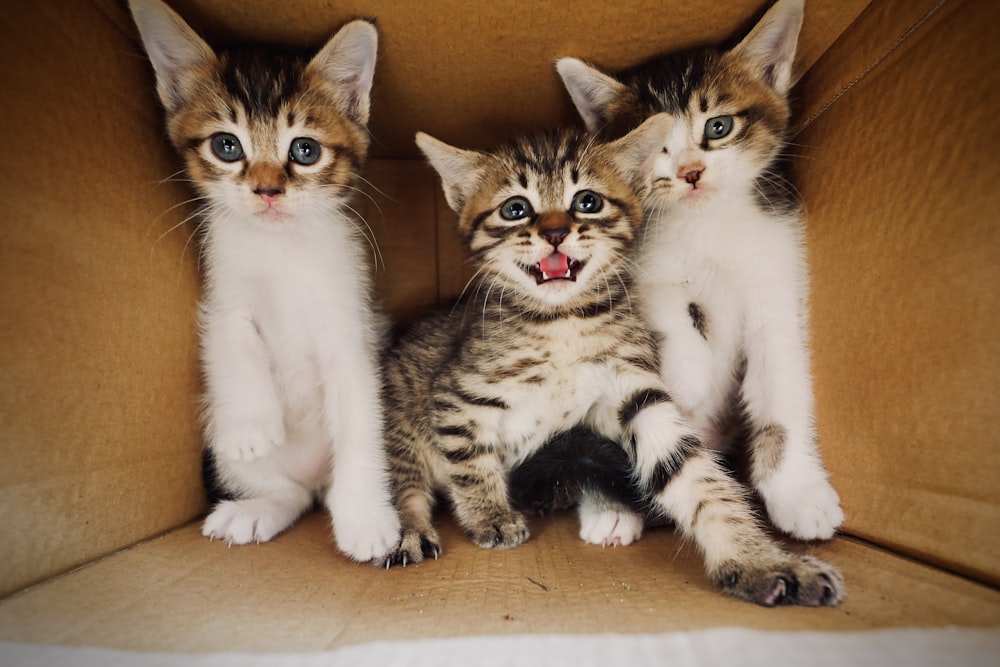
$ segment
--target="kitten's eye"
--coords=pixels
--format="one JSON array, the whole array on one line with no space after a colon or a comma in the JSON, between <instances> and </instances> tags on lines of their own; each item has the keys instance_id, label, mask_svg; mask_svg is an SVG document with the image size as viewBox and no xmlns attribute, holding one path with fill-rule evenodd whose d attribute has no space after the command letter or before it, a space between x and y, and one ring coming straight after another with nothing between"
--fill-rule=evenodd
<instances>
[{"instance_id":1,"label":"kitten's eye","mask_svg":"<svg viewBox=\"0 0 1000 667\"><path fill-rule=\"evenodd\" d=\"M733 127L733 117L728 115L711 118L707 121L705 127L705 137L710 140L723 138L731 132Z\"/></svg>"},{"instance_id":2,"label":"kitten's eye","mask_svg":"<svg viewBox=\"0 0 1000 667\"><path fill-rule=\"evenodd\" d=\"M311 165L318 161L320 154L320 146L318 142L309 138L297 138L292 141L289 153L289 158L294 162L303 165Z\"/></svg>"},{"instance_id":3,"label":"kitten's eye","mask_svg":"<svg viewBox=\"0 0 1000 667\"><path fill-rule=\"evenodd\" d=\"M238 138L232 134L228 133L217 133L211 137L211 148L214 154L223 161L230 162L238 161L244 157L244 151Z\"/></svg>"},{"instance_id":4,"label":"kitten's eye","mask_svg":"<svg viewBox=\"0 0 1000 667\"><path fill-rule=\"evenodd\" d=\"M520 220L532 214L532 208L530 203L526 198L519 196L509 198L500 206L500 216L506 220Z\"/></svg>"},{"instance_id":5,"label":"kitten's eye","mask_svg":"<svg viewBox=\"0 0 1000 667\"><path fill-rule=\"evenodd\" d=\"M589 190L582 190L575 195L572 201L572 207L576 212L591 214L599 212L603 206L603 198L598 194Z\"/></svg>"}]
</instances>

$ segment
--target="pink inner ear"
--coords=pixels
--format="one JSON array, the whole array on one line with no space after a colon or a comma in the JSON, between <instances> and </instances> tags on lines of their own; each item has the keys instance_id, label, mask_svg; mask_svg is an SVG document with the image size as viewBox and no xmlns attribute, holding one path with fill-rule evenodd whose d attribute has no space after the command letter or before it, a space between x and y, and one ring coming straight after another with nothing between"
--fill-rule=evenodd
<instances>
[{"instance_id":1,"label":"pink inner ear","mask_svg":"<svg viewBox=\"0 0 1000 667\"><path fill-rule=\"evenodd\" d=\"M561 253L555 252L541 260L538 267L547 279L564 277L569 271L569 258L565 255Z\"/></svg>"}]
</instances>

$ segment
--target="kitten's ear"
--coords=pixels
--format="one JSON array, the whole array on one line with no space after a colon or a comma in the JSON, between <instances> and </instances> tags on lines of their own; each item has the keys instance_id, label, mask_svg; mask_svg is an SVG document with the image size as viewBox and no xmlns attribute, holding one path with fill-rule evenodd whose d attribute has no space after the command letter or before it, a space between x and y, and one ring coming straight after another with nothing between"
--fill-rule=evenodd
<instances>
[{"instance_id":1,"label":"kitten's ear","mask_svg":"<svg viewBox=\"0 0 1000 667\"><path fill-rule=\"evenodd\" d=\"M742 59L756 69L765 81L784 96L794 83L792 70L799 32L802 24L804 11L804 0L779 0L765 14L753 29L730 53Z\"/></svg>"},{"instance_id":2,"label":"kitten's ear","mask_svg":"<svg viewBox=\"0 0 1000 667\"><path fill-rule=\"evenodd\" d=\"M378 34L375 24L366 20L355 20L345 25L327 42L310 62L308 67L317 71L334 85L336 92L335 104L339 112L363 125L368 123L371 91L377 54Z\"/></svg>"},{"instance_id":3,"label":"kitten's ear","mask_svg":"<svg viewBox=\"0 0 1000 667\"><path fill-rule=\"evenodd\" d=\"M609 120L606 116L606 110L625 90L625 85L600 71L575 58L565 57L556 61L556 68L588 131L595 132L601 129Z\"/></svg>"},{"instance_id":4,"label":"kitten's ear","mask_svg":"<svg viewBox=\"0 0 1000 667\"><path fill-rule=\"evenodd\" d=\"M205 65L213 64L216 59L215 53L176 12L159 0L129 0L129 7L156 75L157 92L163 105L169 110L173 110L185 99L184 80L186 73Z\"/></svg>"},{"instance_id":5,"label":"kitten's ear","mask_svg":"<svg viewBox=\"0 0 1000 667\"><path fill-rule=\"evenodd\" d=\"M484 156L478 152L461 149L451 146L419 131L416 136L416 143L440 177L447 202L456 213L460 213L468 200L478 188L481 175L481 162Z\"/></svg>"},{"instance_id":6,"label":"kitten's ear","mask_svg":"<svg viewBox=\"0 0 1000 667\"><path fill-rule=\"evenodd\" d=\"M644 182L649 170L646 165L661 152L673 127L674 119L669 113L660 113L652 116L625 136L607 145L616 170L628 182L634 185Z\"/></svg>"}]
</instances>

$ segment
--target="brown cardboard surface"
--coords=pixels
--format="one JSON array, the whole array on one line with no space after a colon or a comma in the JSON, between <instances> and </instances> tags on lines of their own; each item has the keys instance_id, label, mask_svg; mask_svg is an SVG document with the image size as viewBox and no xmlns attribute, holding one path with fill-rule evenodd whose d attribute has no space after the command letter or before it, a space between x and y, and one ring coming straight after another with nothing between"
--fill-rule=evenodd
<instances>
[{"instance_id":1,"label":"brown cardboard surface","mask_svg":"<svg viewBox=\"0 0 1000 667\"><path fill-rule=\"evenodd\" d=\"M793 92L798 109L797 119L792 123L800 127L809 123L843 93L865 77L874 67L887 67L897 60L904 58L911 47L919 44L921 36L934 28L938 21L954 11L960 11L960 3L937 0L883 0L870 4L850 28L849 34L841 43L837 43L826 56L821 58L807 70L799 70L804 76L799 88Z\"/></svg>"},{"instance_id":2,"label":"brown cardboard surface","mask_svg":"<svg viewBox=\"0 0 1000 667\"><path fill-rule=\"evenodd\" d=\"M939 12L932 29L914 32L911 42L858 83L799 136L796 180L808 207L812 276L813 344L819 426L825 456L843 498L849 532L996 583L1000 580L1000 421L997 399L1000 394L1000 228L998 224L1000 167L992 141L985 140L981 128L991 126L1000 97L1000 55L995 40L1000 4L979 2L952 2ZM836 62L876 27L897 34L878 11L876 24L854 31L824 57ZM810 78L803 82L806 98L827 82Z\"/></svg>"},{"instance_id":3,"label":"brown cardboard surface","mask_svg":"<svg viewBox=\"0 0 1000 667\"><path fill-rule=\"evenodd\" d=\"M365 169L363 191L352 204L365 223L378 250L373 249L372 264L375 268L376 288L383 302L397 320L407 320L438 300L438 273L441 253L437 242L436 194L439 190L432 169L423 162L415 160L374 160L369 161Z\"/></svg>"},{"instance_id":4,"label":"brown cardboard surface","mask_svg":"<svg viewBox=\"0 0 1000 667\"><path fill-rule=\"evenodd\" d=\"M505 2L362 0L282 2L278 0L174 0L171 4L195 27L217 42L253 40L316 47L349 18L372 17L378 20L381 35L372 106L373 155L379 157L418 157L413 137L416 130L424 130L452 143L467 146L488 146L519 131L577 120L553 68L555 58L576 55L612 69L634 64L656 53L727 39L748 28L770 3L765 0L733 0L722 6L705 2L665 3L655 0L634 0L625 4L595 0L582 0L570 4L525 1ZM868 5L871 0L809 0L797 58L797 72L806 71ZM120 11L113 0L99 0L109 14Z\"/></svg>"},{"instance_id":5,"label":"brown cardboard surface","mask_svg":"<svg viewBox=\"0 0 1000 667\"><path fill-rule=\"evenodd\" d=\"M205 509L199 474L194 319L196 292L195 250L186 242L193 229L181 223L191 209L181 203L190 196L176 183L160 181L178 170L152 107L146 63L134 57L130 41L88 3L23 3L21 7L6 6L0 33L0 126L0 195L5 203L0 233L0 411L0 595L188 521Z\"/></svg>"},{"instance_id":6,"label":"brown cardboard surface","mask_svg":"<svg viewBox=\"0 0 1000 667\"><path fill-rule=\"evenodd\" d=\"M440 560L387 571L349 562L334 552L325 515L315 513L270 544L234 548L200 537L197 526L189 526L62 577L0 603L0 638L31 642L173 651L310 651L373 640L525 633L653 633L722 626L783 630L857 630L901 626L988 626L1000 623L1000 592L843 538L811 550L841 567L850 588L846 601L838 609L764 608L721 596L705 581L698 556L667 529L652 530L634 546L604 549L583 543L576 537L576 517L569 513L531 521L534 535L524 546L508 551L478 549L442 516L444 551Z\"/></svg>"}]
</instances>

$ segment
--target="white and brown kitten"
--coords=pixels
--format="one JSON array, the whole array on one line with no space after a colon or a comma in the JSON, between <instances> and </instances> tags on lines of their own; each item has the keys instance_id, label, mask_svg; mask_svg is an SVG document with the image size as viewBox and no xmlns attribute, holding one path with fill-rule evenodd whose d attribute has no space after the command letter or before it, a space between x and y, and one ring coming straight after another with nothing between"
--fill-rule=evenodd
<instances>
[{"instance_id":1,"label":"white and brown kitten","mask_svg":"<svg viewBox=\"0 0 1000 667\"><path fill-rule=\"evenodd\" d=\"M842 580L832 567L814 558L785 553L758 525L742 489L699 444L693 429L671 399L660 376L656 340L629 303L631 251L642 221L641 201L632 184L644 179L649 158L673 123L669 116L660 114L614 143L602 144L580 131L568 130L522 138L491 152L466 151L418 134L418 144L441 177L448 203L459 214L458 228L481 280L469 300L421 319L386 352L387 442L404 533L391 562L405 565L440 553L440 540L430 521L437 491L450 497L456 518L474 542L482 547L509 548L523 543L530 533L524 516L511 505L509 471L556 435L582 424L625 448L633 477L657 512L673 519L703 552L709 576L730 594L762 604L833 605L842 598ZM609 538L618 511L584 503L580 521Z\"/></svg>"},{"instance_id":2,"label":"white and brown kitten","mask_svg":"<svg viewBox=\"0 0 1000 667\"><path fill-rule=\"evenodd\" d=\"M174 12L158 0L131 0L131 9L156 74L157 91L166 111L168 132L198 190L202 204L204 291L201 307L202 358L206 385L204 414L206 445L223 491L232 498L216 504L204 523L203 534L235 544L268 541L321 499L331 513L336 542L344 553L362 562L383 558L398 540L399 522L392 503L382 434L383 416L378 369L380 326L372 310L371 284L364 243L348 204L368 149L367 119L377 44L377 29L366 20L347 23L311 58L262 50L213 50Z\"/></svg>"},{"instance_id":3,"label":"white and brown kitten","mask_svg":"<svg viewBox=\"0 0 1000 667\"><path fill-rule=\"evenodd\" d=\"M663 338L661 349L663 376L669 392L694 421L706 445L723 449L735 424L749 429L750 477L776 527L799 539L830 538L843 520L838 494L830 484L815 444L813 398L807 340L807 269L799 201L782 173L781 159L789 123L788 93L792 83L792 65L803 14L803 0L779 0L748 35L732 49L703 48L662 56L611 76L573 58L559 59L556 67L589 130L617 137L653 114L667 112L676 120L662 141L645 179L651 186L645 202L647 224L639 254L635 293L644 315Z\"/></svg>"}]
</instances>

